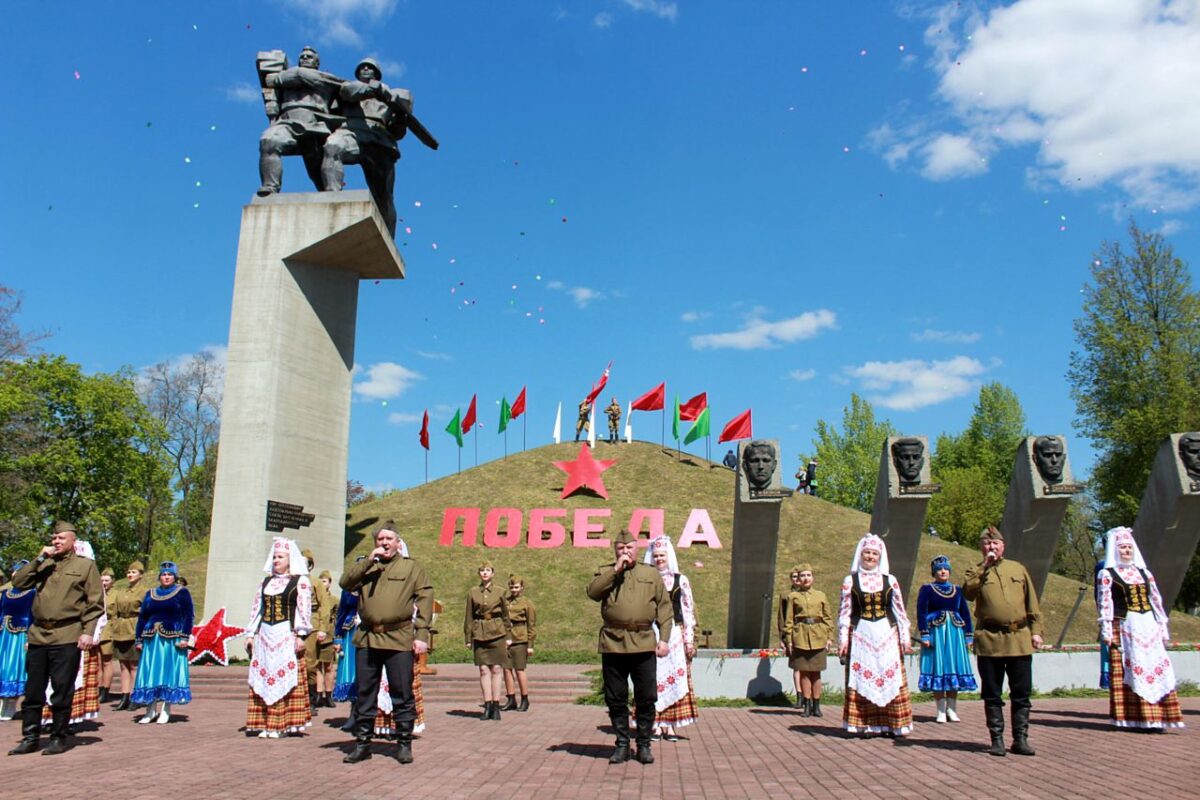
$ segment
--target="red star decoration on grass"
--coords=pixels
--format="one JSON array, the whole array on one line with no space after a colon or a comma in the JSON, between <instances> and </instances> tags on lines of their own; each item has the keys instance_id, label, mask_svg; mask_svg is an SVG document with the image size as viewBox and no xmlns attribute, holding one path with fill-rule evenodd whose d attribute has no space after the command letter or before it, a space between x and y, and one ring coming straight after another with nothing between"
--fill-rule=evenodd
<instances>
[{"instance_id":1,"label":"red star decoration on grass","mask_svg":"<svg viewBox=\"0 0 1200 800\"><path fill-rule=\"evenodd\" d=\"M247 628L228 625L225 622L226 608L220 608L208 621L192 630L196 642L189 655L189 663L195 664L207 655L212 657L223 666L228 666L227 640L246 634Z\"/></svg>"},{"instance_id":2,"label":"red star decoration on grass","mask_svg":"<svg viewBox=\"0 0 1200 800\"><path fill-rule=\"evenodd\" d=\"M593 460L589 446L585 444L581 444L579 455L574 461L559 461L553 462L555 466L565 472L568 476L560 497L565 498L582 488L589 488L602 498L609 499L600 474L615 464L616 460Z\"/></svg>"}]
</instances>

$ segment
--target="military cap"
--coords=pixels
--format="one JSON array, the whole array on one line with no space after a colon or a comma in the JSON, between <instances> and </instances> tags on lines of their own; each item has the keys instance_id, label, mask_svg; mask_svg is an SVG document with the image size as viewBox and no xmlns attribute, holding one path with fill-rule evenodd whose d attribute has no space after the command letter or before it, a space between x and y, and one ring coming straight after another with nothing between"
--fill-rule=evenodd
<instances>
[{"instance_id":1,"label":"military cap","mask_svg":"<svg viewBox=\"0 0 1200 800\"><path fill-rule=\"evenodd\" d=\"M635 542L635 539L629 530L622 529L613 540L614 544L631 544Z\"/></svg>"},{"instance_id":2,"label":"military cap","mask_svg":"<svg viewBox=\"0 0 1200 800\"><path fill-rule=\"evenodd\" d=\"M130 571L135 570L139 572L145 572L145 568L144 563L138 560L134 560L127 565L126 571Z\"/></svg>"},{"instance_id":3,"label":"military cap","mask_svg":"<svg viewBox=\"0 0 1200 800\"><path fill-rule=\"evenodd\" d=\"M68 521L60 520L55 522L53 529L53 533L56 534L66 532L76 533L76 528L74 524Z\"/></svg>"},{"instance_id":4,"label":"military cap","mask_svg":"<svg viewBox=\"0 0 1200 800\"><path fill-rule=\"evenodd\" d=\"M996 526L989 526L981 533L981 540L995 540L1003 542L1004 540L1004 535Z\"/></svg>"}]
</instances>

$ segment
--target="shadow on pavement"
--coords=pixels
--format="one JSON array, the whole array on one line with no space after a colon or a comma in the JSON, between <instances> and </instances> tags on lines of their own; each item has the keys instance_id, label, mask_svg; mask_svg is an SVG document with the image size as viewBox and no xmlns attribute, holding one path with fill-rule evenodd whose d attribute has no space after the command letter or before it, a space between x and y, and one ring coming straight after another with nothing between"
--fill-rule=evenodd
<instances>
[{"instance_id":1,"label":"shadow on pavement","mask_svg":"<svg viewBox=\"0 0 1200 800\"><path fill-rule=\"evenodd\" d=\"M613 745L602 745L569 742L549 746L547 752L564 752L574 755L596 759L608 759L613 751Z\"/></svg>"}]
</instances>

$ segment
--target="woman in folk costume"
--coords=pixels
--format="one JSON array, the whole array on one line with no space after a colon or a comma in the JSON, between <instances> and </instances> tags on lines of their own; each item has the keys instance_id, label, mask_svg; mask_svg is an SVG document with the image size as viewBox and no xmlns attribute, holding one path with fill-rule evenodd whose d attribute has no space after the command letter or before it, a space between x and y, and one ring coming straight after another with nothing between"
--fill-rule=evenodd
<instances>
[{"instance_id":1,"label":"woman in folk costume","mask_svg":"<svg viewBox=\"0 0 1200 800\"><path fill-rule=\"evenodd\" d=\"M880 537L868 532L858 543L849 575L843 581L839 618L839 657L846 661L846 687L843 715L843 728L852 733L881 733L892 736L906 735L912 731L912 710L902 655L913 652L909 642L910 627L898 582L890 573L886 546Z\"/></svg>"},{"instance_id":2,"label":"woman in folk costume","mask_svg":"<svg viewBox=\"0 0 1200 800\"><path fill-rule=\"evenodd\" d=\"M341 591L334 626L334 649L338 656L332 699L336 702L350 702L351 706L346 723L340 729L346 732L352 732L354 720L357 714L357 697L355 659L355 650L352 639L359 623L358 610L359 596L357 592ZM359 556L356 561L362 560L366 556Z\"/></svg>"},{"instance_id":3,"label":"woman in folk costume","mask_svg":"<svg viewBox=\"0 0 1200 800\"><path fill-rule=\"evenodd\" d=\"M188 658L188 648L194 622L194 605L189 591L178 583L178 566L168 560L159 565L159 585L148 592L141 606L135 632L141 654L131 701L134 705L146 705L145 715L137 722L165 724L170 721L171 704L188 704L191 700Z\"/></svg>"},{"instance_id":4,"label":"woman in folk costume","mask_svg":"<svg viewBox=\"0 0 1200 800\"><path fill-rule=\"evenodd\" d=\"M307 563L296 543L284 537L275 537L263 569L268 574L255 594L247 627L252 636L245 642L251 658L248 678L249 684L246 731L258 734L259 738L277 738L286 734L298 734L311 724L312 713L307 688L304 654L304 637L312 631L312 586L307 574Z\"/></svg>"},{"instance_id":5,"label":"woman in folk costume","mask_svg":"<svg viewBox=\"0 0 1200 800\"><path fill-rule=\"evenodd\" d=\"M958 691L977 691L977 685L968 650L973 640L973 628L970 610L961 588L950 582L951 566L947 556L939 555L930 563L933 581L922 586L917 598L917 620L921 638L920 671L918 687L921 691L930 691L934 694L937 710L936 723L960 722L956 711Z\"/></svg>"},{"instance_id":6,"label":"woman in folk costume","mask_svg":"<svg viewBox=\"0 0 1200 800\"><path fill-rule=\"evenodd\" d=\"M679 741L674 729L697 722L698 712L691 677L691 659L695 655L694 638L696 623L693 594L687 577L681 574L675 552L669 538L664 535L655 538L647 549L644 561L658 570L671 598L675 623L670 634L667 655L656 659L656 670L658 697L656 703L655 736L671 742Z\"/></svg>"},{"instance_id":7,"label":"woman in folk costume","mask_svg":"<svg viewBox=\"0 0 1200 800\"><path fill-rule=\"evenodd\" d=\"M1146 566L1130 528L1118 527L1108 531L1104 569L1099 575L1100 630L1102 641L1110 646L1110 722L1115 726L1125 728L1161 729L1184 726L1176 690L1176 677L1165 647L1169 639L1167 617L1155 579Z\"/></svg>"},{"instance_id":8,"label":"woman in folk costume","mask_svg":"<svg viewBox=\"0 0 1200 800\"><path fill-rule=\"evenodd\" d=\"M374 725L376 735L393 736L396 732L392 713L393 707L388 678L385 669L381 673L380 687L377 696L377 710ZM423 698L423 691L421 671L417 667L414 659L413 680L413 690L415 714L413 729L414 736L423 732L426 726ZM398 539L398 553L400 557L409 558L409 551L403 539ZM414 604L414 622L418 611Z\"/></svg>"},{"instance_id":9,"label":"woman in folk costume","mask_svg":"<svg viewBox=\"0 0 1200 800\"><path fill-rule=\"evenodd\" d=\"M10 587L0 593L0 721L12 720L25 693L26 675L26 647L27 633L32 621L32 606L35 595L35 589L15 590ZM28 564L29 560L20 560L11 567L13 573Z\"/></svg>"},{"instance_id":10,"label":"woman in folk costume","mask_svg":"<svg viewBox=\"0 0 1200 800\"><path fill-rule=\"evenodd\" d=\"M79 667L75 681L75 691L70 709L69 725L74 726L83 721L98 718L100 709L100 658L98 645L108 620L107 609L99 619L92 638L93 644L82 652ZM74 545L74 554L95 561L94 551L89 542L77 538ZM42 725L48 728L52 723L52 709L48 704L43 707ZM48 687L46 697L51 697L51 691Z\"/></svg>"}]
</instances>

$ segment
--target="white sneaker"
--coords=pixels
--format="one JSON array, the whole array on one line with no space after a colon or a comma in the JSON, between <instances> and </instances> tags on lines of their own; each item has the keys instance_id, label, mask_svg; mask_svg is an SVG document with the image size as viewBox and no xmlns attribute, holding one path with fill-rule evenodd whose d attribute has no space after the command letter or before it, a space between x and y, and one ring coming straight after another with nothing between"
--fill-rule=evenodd
<instances>
[{"instance_id":1,"label":"white sneaker","mask_svg":"<svg viewBox=\"0 0 1200 800\"><path fill-rule=\"evenodd\" d=\"M148 713L136 721L139 724L148 724L154 721L155 716L152 712Z\"/></svg>"},{"instance_id":2,"label":"white sneaker","mask_svg":"<svg viewBox=\"0 0 1200 800\"><path fill-rule=\"evenodd\" d=\"M947 712L943 711L938 711L937 716L936 714L935 722L941 724L947 722Z\"/></svg>"}]
</instances>

